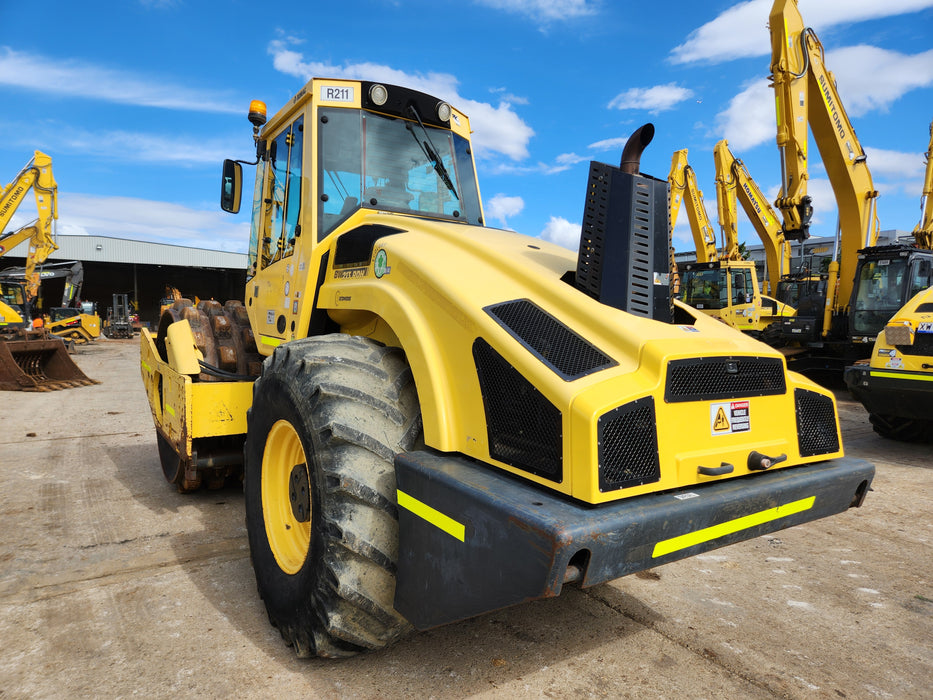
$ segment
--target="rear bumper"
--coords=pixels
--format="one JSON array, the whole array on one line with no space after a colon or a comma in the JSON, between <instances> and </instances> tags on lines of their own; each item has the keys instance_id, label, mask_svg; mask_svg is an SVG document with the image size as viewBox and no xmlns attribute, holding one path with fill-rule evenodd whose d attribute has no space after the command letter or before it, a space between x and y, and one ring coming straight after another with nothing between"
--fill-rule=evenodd
<instances>
[{"instance_id":1,"label":"rear bumper","mask_svg":"<svg viewBox=\"0 0 933 700\"><path fill-rule=\"evenodd\" d=\"M846 367L844 375L846 385L855 398L860 401L869 413L884 416L893 416L910 419L929 420L933 414L933 373L888 369L872 368L866 365Z\"/></svg>"},{"instance_id":2,"label":"rear bumper","mask_svg":"<svg viewBox=\"0 0 933 700\"><path fill-rule=\"evenodd\" d=\"M571 502L516 479L461 458L414 451L395 458L399 504L399 557L395 606L417 629L426 629L532 599L557 596L565 582L578 580L585 587L833 514L861 504L874 475L874 466L862 460L845 458L722 481L696 488L642 496L596 507Z\"/></svg>"}]
</instances>

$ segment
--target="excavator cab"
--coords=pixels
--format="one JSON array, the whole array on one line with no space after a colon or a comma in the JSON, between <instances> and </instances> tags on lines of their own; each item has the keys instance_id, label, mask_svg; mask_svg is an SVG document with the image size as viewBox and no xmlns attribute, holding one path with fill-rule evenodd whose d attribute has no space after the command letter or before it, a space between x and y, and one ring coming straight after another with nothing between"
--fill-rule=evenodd
<instances>
[{"instance_id":1,"label":"excavator cab","mask_svg":"<svg viewBox=\"0 0 933 700\"><path fill-rule=\"evenodd\" d=\"M860 251L852 297L852 311L850 315L849 334L853 342L873 343L887 322L904 304L905 299L909 300L917 293L933 285L933 251L924 251L911 246L886 246L870 250Z\"/></svg>"}]
</instances>

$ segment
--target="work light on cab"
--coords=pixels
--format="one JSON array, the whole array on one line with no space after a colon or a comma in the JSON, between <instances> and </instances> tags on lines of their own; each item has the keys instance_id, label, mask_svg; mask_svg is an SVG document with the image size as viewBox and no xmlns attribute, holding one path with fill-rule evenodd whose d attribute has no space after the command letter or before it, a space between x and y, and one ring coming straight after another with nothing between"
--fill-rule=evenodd
<instances>
[{"instance_id":1,"label":"work light on cab","mask_svg":"<svg viewBox=\"0 0 933 700\"><path fill-rule=\"evenodd\" d=\"M377 106L381 106L385 104L388 98L388 93L385 87L380 84L375 84L371 86L369 93L370 100Z\"/></svg>"}]
</instances>

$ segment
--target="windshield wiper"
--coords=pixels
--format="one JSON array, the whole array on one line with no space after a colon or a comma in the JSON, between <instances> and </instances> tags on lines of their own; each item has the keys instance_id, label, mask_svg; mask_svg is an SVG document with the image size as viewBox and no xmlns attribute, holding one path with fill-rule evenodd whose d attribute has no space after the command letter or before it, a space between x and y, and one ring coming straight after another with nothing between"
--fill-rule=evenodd
<instances>
[{"instance_id":1,"label":"windshield wiper","mask_svg":"<svg viewBox=\"0 0 933 700\"><path fill-rule=\"evenodd\" d=\"M409 109L415 117L425 137L425 142L420 141L414 133L413 128L410 123L406 125L409 130L412 134L428 161L430 161L437 174L457 200L459 201L459 197L454 186L451 178L432 143L429 135L414 105L410 105Z\"/></svg>"}]
</instances>

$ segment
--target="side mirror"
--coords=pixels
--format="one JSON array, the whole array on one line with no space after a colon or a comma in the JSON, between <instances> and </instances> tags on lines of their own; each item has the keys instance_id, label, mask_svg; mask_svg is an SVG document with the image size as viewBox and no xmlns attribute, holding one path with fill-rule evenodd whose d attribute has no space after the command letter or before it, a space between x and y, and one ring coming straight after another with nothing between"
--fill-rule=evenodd
<instances>
[{"instance_id":1,"label":"side mirror","mask_svg":"<svg viewBox=\"0 0 933 700\"><path fill-rule=\"evenodd\" d=\"M241 199L242 181L242 168L240 164L234 160L226 159L223 163L221 199L221 207L224 211L235 214L239 212Z\"/></svg>"}]
</instances>

